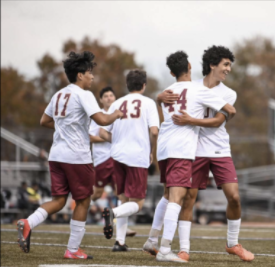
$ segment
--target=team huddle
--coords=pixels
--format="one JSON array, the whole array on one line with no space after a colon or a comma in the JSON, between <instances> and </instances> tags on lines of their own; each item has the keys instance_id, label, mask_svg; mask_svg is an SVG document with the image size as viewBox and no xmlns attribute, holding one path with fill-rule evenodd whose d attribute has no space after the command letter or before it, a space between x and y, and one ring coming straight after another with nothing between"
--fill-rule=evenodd
<instances>
[{"instance_id":1,"label":"team huddle","mask_svg":"<svg viewBox=\"0 0 275 267\"><path fill-rule=\"evenodd\" d=\"M51 181L52 200L43 204L26 219L21 219L17 222L19 247L25 252L30 252L30 239L32 229L45 221L48 216L59 211L65 206L69 192L76 203L70 223L70 235L64 259L90 259L94 258L79 248L85 233L85 227L90 201L100 198L106 185L111 184L121 203L115 208L104 208L103 215L105 223L104 234L107 239L112 238L114 230L114 219L116 219L116 240L112 252L128 252L128 247L125 243L128 225L128 217L139 212L142 208L146 194L148 169L153 160L153 153L156 148L160 174L160 181L164 186L163 196L156 207L152 226L148 238L143 247L143 251L155 256L157 261L174 262L188 262L190 257L190 237L193 207L199 190L206 189L210 171L212 172L218 189L222 189L228 201L226 214L228 223L227 240L225 247L226 252L237 256L244 261L253 261L254 255L242 247L238 242L241 220L241 209L237 177L230 150L229 136L224 125L235 116L236 111L233 106L236 100L236 93L222 83L231 70L231 66L234 61L234 56L230 50L221 46L213 46L204 51L202 62L204 79L197 81L191 81L191 65L185 52L179 51L168 56L166 64L176 81L157 96L157 103L161 108L164 119L160 127L157 106L154 100L144 96L147 81L146 72L138 69L129 71L126 77L126 83L129 94L116 100L115 93L111 87L102 88L99 99L104 109L100 109L94 95L90 91L94 77L91 70L96 66L93 53L86 51L79 54L72 51L64 62L64 69L70 84L56 93L52 98L41 119L41 126L55 129L54 138L49 157ZM172 252L171 246L177 227L179 232L180 250L177 254ZM163 232L159 247L159 236L163 227ZM92 142L92 154L90 147Z\"/></svg>"}]
</instances>

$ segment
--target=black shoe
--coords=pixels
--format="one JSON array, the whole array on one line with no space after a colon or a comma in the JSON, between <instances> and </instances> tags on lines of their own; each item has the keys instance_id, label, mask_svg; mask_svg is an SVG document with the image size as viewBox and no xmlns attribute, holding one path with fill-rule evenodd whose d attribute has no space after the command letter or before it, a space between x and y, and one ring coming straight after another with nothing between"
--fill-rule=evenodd
<instances>
[{"instance_id":1,"label":"black shoe","mask_svg":"<svg viewBox=\"0 0 275 267\"><path fill-rule=\"evenodd\" d=\"M128 246L126 244L122 245L119 245L121 244L117 241L116 241L113 247L112 251L115 252L127 252L128 250Z\"/></svg>"},{"instance_id":2,"label":"black shoe","mask_svg":"<svg viewBox=\"0 0 275 267\"><path fill-rule=\"evenodd\" d=\"M112 209L106 208L104 208L104 210L102 214L105 221L105 227L103 228L105 237L108 239L111 239L113 235L113 223L114 215Z\"/></svg>"}]
</instances>

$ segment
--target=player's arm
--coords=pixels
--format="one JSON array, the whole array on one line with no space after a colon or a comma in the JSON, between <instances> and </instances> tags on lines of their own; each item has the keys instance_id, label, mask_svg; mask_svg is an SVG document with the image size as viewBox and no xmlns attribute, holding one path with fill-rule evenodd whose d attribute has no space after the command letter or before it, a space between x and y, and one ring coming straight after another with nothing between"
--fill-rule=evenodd
<instances>
[{"instance_id":1,"label":"player's arm","mask_svg":"<svg viewBox=\"0 0 275 267\"><path fill-rule=\"evenodd\" d=\"M228 121L233 118L236 114L236 109L231 105L230 104L226 104L226 105L222 107L222 110L226 112L228 116L227 117L227 121Z\"/></svg>"},{"instance_id":2,"label":"player's arm","mask_svg":"<svg viewBox=\"0 0 275 267\"><path fill-rule=\"evenodd\" d=\"M45 113L43 113L43 114L40 121L40 125L47 128L55 129L55 124L53 118L49 116Z\"/></svg>"},{"instance_id":3,"label":"player's arm","mask_svg":"<svg viewBox=\"0 0 275 267\"><path fill-rule=\"evenodd\" d=\"M179 96L178 94L174 94L172 90L169 89L162 92L163 93L158 94L157 98L157 102L160 107L161 103L170 104L174 104L174 102L178 100Z\"/></svg>"},{"instance_id":4,"label":"player's arm","mask_svg":"<svg viewBox=\"0 0 275 267\"><path fill-rule=\"evenodd\" d=\"M92 118L98 125L102 126L106 126L112 124L116 119L121 118L123 117L123 113L119 110L115 110L112 114L105 114L101 112L96 113L91 116L91 120Z\"/></svg>"},{"instance_id":5,"label":"player's arm","mask_svg":"<svg viewBox=\"0 0 275 267\"><path fill-rule=\"evenodd\" d=\"M99 143L104 142L106 141L98 136L90 135L89 134L90 140L90 142L93 143Z\"/></svg>"},{"instance_id":6,"label":"player's arm","mask_svg":"<svg viewBox=\"0 0 275 267\"><path fill-rule=\"evenodd\" d=\"M176 115L175 113L172 117L174 124L182 126L186 125L190 125L204 127L218 127L226 120L226 116L222 113L218 112L215 117L211 118L203 119L199 119L191 117L189 114L184 111L180 110L181 115Z\"/></svg>"},{"instance_id":7,"label":"player's arm","mask_svg":"<svg viewBox=\"0 0 275 267\"><path fill-rule=\"evenodd\" d=\"M157 126L153 126L149 128L150 142L151 149L150 156L150 165L153 161L153 151L155 150L157 142L158 134L159 131Z\"/></svg>"},{"instance_id":8,"label":"player's arm","mask_svg":"<svg viewBox=\"0 0 275 267\"><path fill-rule=\"evenodd\" d=\"M111 143L112 141L112 133L111 133L106 130L102 128L100 128L99 133L99 137L105 141L106 142L107 142Z\"/></svg>"}]
</instances>

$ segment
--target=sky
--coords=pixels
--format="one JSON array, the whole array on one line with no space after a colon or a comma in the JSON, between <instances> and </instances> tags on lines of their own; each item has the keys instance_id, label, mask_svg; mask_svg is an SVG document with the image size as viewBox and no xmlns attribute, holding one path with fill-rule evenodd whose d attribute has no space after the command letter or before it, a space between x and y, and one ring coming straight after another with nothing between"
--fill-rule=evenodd
<instances>
[{"instance_id":1,"label":"sky","mask_svg":"<svg viewBox=\"0 0 275 267\"><path fill-rule=\"evenodd\" d=\"M86 36L92 39L98 39L104 44L116 43L127 51L135 53L135 57L138 63L143 65L148 74L155 77L164 84L168 84L172 81L165 63L168 55L179 50L187 52L192 68L193 77L197 78L201 77L201 59L203 50L213 45L221 45L234 49L235 43L241 43L245 40L259 35L270 38L275 42L275 18L274 14L275 6L275 1L126 1L13 1L1 1L1 67L11 66L17 69L28 78L32 78L39 74L36 62L47 52L58 60L62 59L62 44L69 39L80 41Z\"/></svg>"}]
</instances>

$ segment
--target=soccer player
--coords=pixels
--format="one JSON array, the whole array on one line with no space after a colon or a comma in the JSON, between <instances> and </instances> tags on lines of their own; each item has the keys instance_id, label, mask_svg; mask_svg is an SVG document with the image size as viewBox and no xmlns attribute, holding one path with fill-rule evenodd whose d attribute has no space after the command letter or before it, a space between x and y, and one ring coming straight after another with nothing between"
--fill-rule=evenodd
<instances>
[{"instance_id":1,"label":"soccer player","mask_svg":"<svg viewBox=\"0 0 275 267\"><path fill-rule=\"evenodd\" d=\"M179 257L185 260L189 261L190 243L190 236L193 206L197 197L198 189L205 189L210 169L212 171L218 187L223 189L228 200L227 214L228 222L228 230L226 250L228 253L237 255L242 259L246 261L251 261L255 257L252 253L247 251L238 244L238 237L240 226L240 217L241 211L240 200L238 190L237 178L234 165L231 156L229 138L225 128L226 114L221 111L217 112L211 109L207 109L203 120L199 120L191 117L184 111L180 111L181 115L174 115L172 118L176 125L196 125L201 126L199 134L198 145L195 162L193 163L192 186L187 192L179 218L179 224L178 229L180 241L180 248ZM205 86L221 97L230 104L233 105L236 100L236 93L222 83L231 70L231 65L234 61L234 56L230 50L221 46L214 46L204 51L203 59L203 75L206 77L196 83ZM154 227L162 228L163 214L167 204L167 191L159 204L158 217L155 216L155 225L150 232L155 233ZM169 103L174 101L178 96L170 91L166 91L157 97L160 102ZM152 241L157 242L157 236L150 235L148 242L155 250Z\"/></svg>"},{"instance_id":2,"label":"soccer player","mask_svg":"<svg viewBox=\"0 0 275 267\"><path fill-rule=\"evenodd\" d=\"M113 167L113 160L111 157L111 143L107 142L99 137L99 132L100 126L92 119L89 130L90 140L92 144L92 148L93 162L95 169L95 179L94 192L91 198L94 202L95 201L100 198L103 194L104 188L107 184L111 184L114 191L116 191L115 186L115 179ZM103 106L101 110L106 115L111 105L116 99L115 94L111 86L103 88L100 92L100 101ZM137 233L128 228L125 236L133 236ZM119 199L118 203L121 201Z\"/></svg>"},{"instance_id":3,"label":"soccer player","mask_svg":"<svg viewBox=\"0 0 275 267\"><path fill-rule=\"evenodd\" d=\"M212 172L218 189L222 189L227 199L228 203L226 212L228 225L226 250L229 254L238 255L242 261L251 261L255 258L253 254L245 249L238 243L238 239L241 222L241 206L239 193L237 176L231 156L229 137L225 127L226 121L226 117L221 113L217 113L212 109L207 109L204 117L210 119L196 120L185 113L181 115L175 115L173 118L175 125L196 125L201 126L200 130L195 162L193 163L192 186L185 199L179 218L180 256L183 258L189 258L190 244L190 236L193 207L196 200L199 189L206 189L207 182L209 178L209 171ZM222 84L231 70L231 65L234 61L234 55L230 50L222 46L213 46L203 52L203 71L204 79L198 81L198 84L204 85L217 95L221 97L227 102L232 105L236 102L236 92ZM209 127L210 120L218 122L214 127Z\"/></svg>"},{"instance_id":4,"label":"soccer player","mask_svg":"<svg viewBox=\"0 0 275 267\"><path fill-rule=\"evenodd\" d=\"M171 245L177 225L179 215L183 200L187 192L187 189L191 187L192 167L192 162L195 158L198 137L199 127L195 126L178 126L173 123L172 116L178 114L178 110L186 110L186 112L195 118L203 118L205 109L209 107L218 111L222 109L228 112L231 118L235 113L235 109L213 93L203 86L191 82L191 66L187 59L188 55L180 50L167 58L167 65L171 72L172 76L178 81L167 88L180 96L174 104L161 104L164 117L164 121L161 126L158 141L157 155L161 174L161 182L166 184L168 189L169 201L165 210L163 236L161 241L161 245L156 258L159 261L187 262L171 252ZM150 251L150 242L146 242L144 246L144 251ZM155 228L150 231L152 235L158 234L160 229Z\"/></svg>"},{"instance_id":5,"label":"soccer player","mask_svg":"<svg viewBox=\"0 0 275 267\"><path fill-rule=\"evenodd\" d=\"M128 221L128 217L138 212L142 207L144 202L147 186L148 168L153 159L152 153L155 147L158 134L159 122L159 118L157 108L155 102L150 98L143 96L146 86L146 71L138 70L131 70L127 75L126 79L127 87L130 93L114 102L111 106L108 113L114 112L112 111L118 109L123 113L122 119L113 123L112 125L100 129L100 137L107 141L112 143L111 148L111 156L114 160L114 172L116 177L117 193L123 204L113 209L105 208L103 214L105 221L104 234L107 239L111 238L113 234L113 218L117 218L116 230L116 241L112 251L127 251L127 246L125 243L125 237Z\"/></svg>"},{"instance_id":6,"label":"soccer player","mask_svg":"<svg viewBox=\"0 0 275 267\"><path fill-rule=\"evenodd\" d=\"M31 230L46 220L47 216L59 211L65 206L69 192L71 194L76 203L70 224L71 231L67 249L63 258L78 259L90 259L92 258L79 249L83 237L85 232L85 225L91 196L93 192L94 179L94 171L92 163L88 130L90 119L94 119L98 125L108 125L112 123L123 115L121 111L115 110L111 115L103 114L100 109L93 94L86 90L91 88L94 77L92 73L93 68L96 64L94 61L94 55L90 52L86 51L80 54L71 51L64 63L64 69L70 84L66 87L60 90L53 96L42 117L40 124L45 127L55 129L54 138L49 157L49 163L51 178L52 201L44 203L32 214L26 219L21 219L17 222L18 230L18 243L22 250L27 253L30 249L30 242Z\"/></svg>"}]
</instances>

